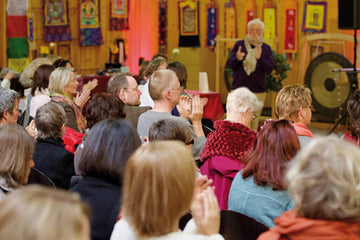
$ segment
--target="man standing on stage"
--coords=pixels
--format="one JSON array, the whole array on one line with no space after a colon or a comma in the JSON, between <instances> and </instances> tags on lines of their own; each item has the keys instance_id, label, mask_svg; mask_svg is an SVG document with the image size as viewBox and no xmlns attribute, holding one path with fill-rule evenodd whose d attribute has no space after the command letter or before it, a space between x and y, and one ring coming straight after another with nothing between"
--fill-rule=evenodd
<instances>
[{"instance_id":1,"label":"man standing on stage","mask_svg":"<svg viewBox=\"0 0 360 240\"><path fill-rule=\"evenodd\" d=\"M233 77L232 89L235 89L239 87L246 87L256 95L259 101L264 102L266 95L266 86L265 79L267 74L271 73L274 67L274 64L271 47L265 43L263 38L264 30L264 23L259 19L254 19L248 23L248 33L243 41L241 40L235 43L234 47L227 62L227 66L233 70L232 78ZM258 121L253 121L251 128L256 131ZM261 114L262 107L256 114L258 116L262 115Z\"/></svg>"}]
</instances>

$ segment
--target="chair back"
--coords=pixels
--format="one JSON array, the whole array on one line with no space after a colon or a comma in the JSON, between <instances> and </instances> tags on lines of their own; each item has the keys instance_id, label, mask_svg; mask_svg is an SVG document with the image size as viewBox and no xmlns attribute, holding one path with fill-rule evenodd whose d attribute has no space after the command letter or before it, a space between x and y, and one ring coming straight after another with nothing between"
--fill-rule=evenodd
<instances>
[{"instance_id":1,"label":"chair back","mask_svg":"<svg viewBox=\"0 0 360 240\"><path fill-rule=\"evenodd\" d=\"M34 168L32 168L29 175L28 182L27 184L38 184L54 188L56 188L56 187L52 180L47 176L45 174Z\"/></svg>"},{"instance_id":2,"label":"chair back","mask_svg":"<svg viewBox=\"0 0 360 240\"><path fill-rule=\"evenodd\" d=\"M256 240L260 234L268 230L268 227L252 218L241 213L228 210L221 210L221 216L220 233L224 238L226 240L233 240L237 239L246 240Z\"/></svg>"}]
</instances>

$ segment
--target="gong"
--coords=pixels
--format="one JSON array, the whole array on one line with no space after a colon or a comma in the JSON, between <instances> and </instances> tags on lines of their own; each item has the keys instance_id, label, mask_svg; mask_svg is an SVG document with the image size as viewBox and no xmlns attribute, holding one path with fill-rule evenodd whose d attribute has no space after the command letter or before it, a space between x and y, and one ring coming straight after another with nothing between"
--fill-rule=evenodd
<instances>
[{"instance_id":1,"label":"gong","mask_svg":"<svg viewBox=\"0 0 360 240\"><path fill-rule=\"evenodd\" d=\"M349 60L340 54L332 52L328 52L319 55L311 61L306 71L305 80L305 84L309 87L312 92L312 102L314 107L317 112L335 119L338 115L342 115L346 109L347 100L351 94L357 87L357 74L353 73L339 72L334 72L333 69L352 68L353 66Z\"/></svg>"}]
</instances>

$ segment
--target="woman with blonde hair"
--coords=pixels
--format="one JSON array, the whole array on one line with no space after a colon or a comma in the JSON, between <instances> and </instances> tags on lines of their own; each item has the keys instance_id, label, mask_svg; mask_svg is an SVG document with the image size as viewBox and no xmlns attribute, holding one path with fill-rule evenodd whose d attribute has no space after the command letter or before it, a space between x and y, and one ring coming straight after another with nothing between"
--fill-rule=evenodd
<instances>
[{"instance_id":1,"label":"woman with blonde hair","mask_svg":"<svg viewBox=\"0 0 360 240\"><path fill-rule=\"evenodd\" d=\"M195 186L195 174L196 168L193 157L186 147L184 143L171 141L154 141L141 146L130 158L125 170L124 183L124 195L121 220L115 226L111 238L112 240L125 239L141 239L145 238L158 239L224 239L219 235L220 219L219 208L212 188L208 187L202 193L196 194L192 210L193 215L196 226L192 231L197 231L201 234L192 234L188 232L189 226L187 226L183 232L178 229L179 220L189 209L192 204Z\"/></svg>"},{"instance_id":2,"label":"woman with blonde hair","mask_svg":"<svg viewBox=\"0 0 360 240\"><path fill-rule=\"evenodd\" d=\"M284 213L280 217L275 220L275 227L262 234L258 239L262 240L299 239L345 239L349 240L360 239L360 226L359 222L360 216L360 150L357 146L334 137L316 138L297 154L292 163L287 173L288 188L294 204L294 209Z\"/></svg>"},{"instance_id":3,"label":"woman with blonde hair","mask_svg":"<svg viewBox=\"0 0 360 240\"><path fill-rule=\"evenodd\" d=\"M6 193L10 192L24 184L28 182L30 170L34 165L32 158L34 151L34 139L28 134L24 128L16 124L5 124L0 126L0 197L0 202Z\"/></svg>"},{"instance_id":4,"label":"woman with blonde hair","mask_svg":"<svg viewBox=\"0 0 360 240\"><path fill-rule=\"evenodd\" d=\"M56 190L35 185L31 185L22 188L7 195L0 204L0 239L23 240L90 240L89 219L90 212L88 206L81 201L78 194L66 192L61 190Z\"/></svg>"}]
</instances>

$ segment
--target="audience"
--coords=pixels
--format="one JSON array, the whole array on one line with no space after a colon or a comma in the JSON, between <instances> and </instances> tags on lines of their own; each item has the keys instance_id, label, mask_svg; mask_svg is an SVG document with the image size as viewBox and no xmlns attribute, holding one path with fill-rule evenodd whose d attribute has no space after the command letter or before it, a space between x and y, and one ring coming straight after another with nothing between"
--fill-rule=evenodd
<instances>
[{"instance_id":1,"label":"audience","mask_svg":"<svg viewBox=\"0 0 360 240\"><path fill-rule=\"evenodd\" d=\"M24 128L16 124L2 124L0 127L0 192L0 201L2 200L6 193L10 192L24 184L27 183L30 171L30 170L34 165L32 158L34 151L34 139L28 134Z\"/></svg>"},{"instance_id":2,"label":"audience","mask_svg":"<svg viewBox=\"0 0 360 240\"><path fill-rule=\"evenodd\" d=\"M207 175L209 179L213 179L215 187L215 193L219 202L220 208L223 210L227 209L228 203L228 195L232 181L239 170L243 169L243 163L242 159L252 146L257 133L249 128L251 121L255 118L257 110L261 108L262 104L253 93L246 88L242 87L230 92L227 98L227 116L225 120L219 120L214 123L215 130L208 135L200 160L202 165L200 169L203 175Z\"/></svg>"},{"instance_id":3,"label":"audience","mask_svg":"<svg viewBox=\"0 0 360 240\"><path fill-rule=\"evenodd\" d=\"M9 194L0 202L0 239L23 240L90 240L89 221L90 212L88 206L81 201L78 195L73 193L32 185L24 187Z\"/></svg>"},{"instance_id":4,"label":"audience","mask_svg":"<svg viewBox=\"0 0 360 240\"><path fill-rule=\"evenodd\" d=\"M111 77L108 83L107 88L107 92L113 94L117 96L125 103L124 110L126 114L126 120L132 123L133 127L137 130L138 119L141 114L152 108L150 107L140 107L140 99L141 91L139 91L137 82L130 74L126 73L118 73Z\"/></svg>"},{"instance_id":5,"label":"audience","mask_svg":"<svg viewBox=\"0 0 360 240\"><path fill-rule=\"evenodd\" d=\"M62 138L65 132L66 116L62 107L54 102L49 102L37 110L35 118L35 124L38 131L37 133L35 153L33 157L35 164L35 168L50 178L58 188L69 189L71 177L75 175L74 166L74 155L65 149Z\"/></svg>"},{"instance_id":6,"label":"audience","mask_svg":"<svg viewBox=\"0 0 360 240\"><path fill-rule=\"evenodd\" d=\"M276 98L276 113L280 119L285 119L294 121L294 127L299 138L300 146L303 147L309 143L312 139L314 137L312 132L305 126L310 124L312 113L312 100L311 93L310 89L302 85L289 85L282 88L278 94Z\"/></svg>"},{"instance_id":7,"label":"audience","mask_svg":"<svg viewBox=\"0 0 360 240\"><path fill-rule=\"evenodd\" d=\"M95 124L91 129L84 145L84 148L79 160L79 170L82 176L77 176L72 178L70 191L79 193L83 201L87 202L91 207L92 212L91 225L91 239L109 239L120 210L122 195L122 186L124 170L129 157L141 144L140 139L136 132L129 123L123 120L107 119Z\"/></svg>"},{"instance_id":8,"label":"audience","mask_svg":"<svg viewBox=\"0 0 360 240\"><path fill-rule=\"evenodd\" d=\"M244 169L237 173L232 183L230 190L228 204L229 209L246 215L253 218L269 227L274 226L274 219L293 206L287 191L287 185L285 182L286 166L296 154L300 147L296 133L293 127L288 120L270 120L265 123L257 135L254 144L248 153L244 158L245 165Z\"/></svg>"},{"instance_id":9,"label":"audience","mask_svg":"<svg viewBox=\"0 0 360 240\"><path fill-rule=\"evenodd\" d=\"M86 121L84 117L81 112L82 106L88 101L90 92L86 95L82 95L78 102L74 102L73 99L77 94L76 89L78 84L75 73L69 68L59 67L52 72L49 79L49 89L51 96L52 101L56 102L62 107L63 107L66 114L67 121L66 122L66 126L73 129L78 132L82 131L83 132L86 128Z\"/></svg>"},{"instance_id":10,"label":"audience","mask_svg":"<svg viewBox=\"0 0 360 240\"><path fill-rule=\"evenodd\" d=\"M121 219L115 226L110 240L132 239L224 239L219 235L220 219L220 213L216 198L212 188L208 187L203 191L196 194L194 202L192 204L195 187L195 171L196 167L192 156L183 143L170 141L154 141L146 144L140 147L131 157L126 167L124 181L124 196ZM191 220L192 226L189 222L183 233L178 228L179 218L187 212L191 204L195 225Z\"/></svg>"},{"instance_id":11,"label":"audience","mask_svg":"<svg viewBox=\"0 0 360 240\"><path fill-rule=\"evenodd\" d=\"M149 129L153 123L159 120L168 118L183 122L191 130L191 136L194 141L192 148L192 153L196 161L199 160L202 149L206 141L202 127L201 121L203 113L203 106L199 96L192 98L192 111L190 117L192 125L186 120L180 117L172 116L171 112L179 101L182 90L178 79L173 71L166 69L162 70L159 70L153 73L149 85L149 91L151 96L154 101L154 108L140 115L137 128L138 132L141 137L148 137Z\"/></svg>"},{"instance_id":12,"label":"audience","mask_svg":"<svg viewBox=\"0 0 360 240\"><path fill-rule=\"evenodd\" d=\"M360 91L358 90L353 93L347 104L347 111L349 115L350 119L350 132L346 132L344 136L343 137L344 139L353 143L358 146L360 146Z\"/></svg>"},{"instance_id":13,"label":"audience","mask_svg":"<svg viewBox=\"0 0 360 240\"><path fill-rule=\"evenodd\" d=\"M331 137L315 139L299 152L293 161L287 173L286 177L288 181L288 188L294 204L294 209L284 213L279 218L275 219L275 226L268 231L259 236L258 240L303 239L360 239L360 227L359 223L360 211L360 193L359 189L360 183L360 151L358 147L350 143Z\"/></svg>"},{"instance_id":14,"label":"audience","mask_svg":"<svg viewBox=\"0 0 360 240\"><path fill-rule=\"evenodd\" d=\"M19 99L20 97L18 93L13 90L0 88L0 125L5 124L16 124L17 120L20 115L20 113L18 109L19 103Z\"/></svg>"}]
</instances>

